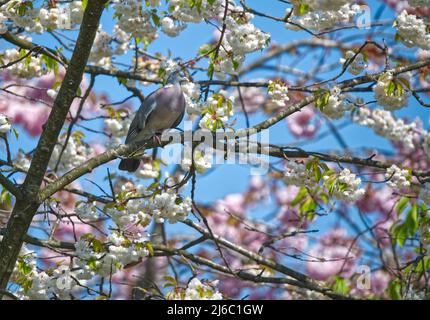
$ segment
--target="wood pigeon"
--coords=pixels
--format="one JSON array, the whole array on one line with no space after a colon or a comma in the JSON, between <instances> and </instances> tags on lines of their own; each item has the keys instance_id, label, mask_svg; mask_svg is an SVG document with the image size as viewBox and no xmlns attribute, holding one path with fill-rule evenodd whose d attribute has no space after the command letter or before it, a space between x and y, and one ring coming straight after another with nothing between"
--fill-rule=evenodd
<instances>
[{"instance_id":1,"label":"wood pigeon","mask_svg":"<svg viewBox=\"0 0 430 320\"><path fill-rule=\"evenodd\" d=\"M180 76L178 70L171 73L165 86L156 90L148 95L136 113L126 137L125 144L132 142L145 142L160 134L166 129L173 128L179 125L184 115L186 103L184 95L180 84L187 79ZM125 171L133 172L137 170L140 164L140 159L127 158L120 161L119 169Z\"/></svg>"}]
</instances>

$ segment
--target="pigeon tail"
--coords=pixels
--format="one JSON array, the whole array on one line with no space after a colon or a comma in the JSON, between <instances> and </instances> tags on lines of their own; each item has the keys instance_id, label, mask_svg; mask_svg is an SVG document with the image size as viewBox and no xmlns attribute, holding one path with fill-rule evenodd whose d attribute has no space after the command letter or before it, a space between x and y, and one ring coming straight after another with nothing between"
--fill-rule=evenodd
<instances>
[{"instance_id":1,"label":"pigeon tail","mask_svg":"<svg viewBox=\"0 0 430 320\"><path fill-rule=\"evenodd\" d=\"M121 159L119 166L119 170L131 172L135 172L138 168L140 164L140 160L138 159L123 159L122 161Z\"/></svg>"}]
</instances>

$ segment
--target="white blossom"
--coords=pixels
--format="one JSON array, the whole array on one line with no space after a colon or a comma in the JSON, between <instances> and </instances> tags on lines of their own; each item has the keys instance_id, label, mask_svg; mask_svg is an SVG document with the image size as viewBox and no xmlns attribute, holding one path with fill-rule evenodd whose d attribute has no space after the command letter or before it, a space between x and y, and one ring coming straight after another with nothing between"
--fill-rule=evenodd
<instances>
[{"instance_id":1,"label":"white blossom","mask_svg":"<svg viewBox=\"0 0 430 320\"><path fill-rule=\"evenodd\" d=\"M416 123L405 124L402 119L395 119L389 111L381 110L371 110L362 106L354 117L354 121L362 125L368 126L373 129L375 133L393 141L398 141L403 143L406 148L413 150L414 148L414 131L416 128Z\"/></svg>"},{"instance_id":2,"label":"white blossom","mask_svg":"<svg viewBox=\"0 0 430 320\"><path fill-rule=\"evenodd\" d=\"M140 166L136 173L135 173L138 178L145 179L157 179L160 173L159 168L158 168L151 163L149 162L145 162L144 164Z\"/></svg>"},{"instance_id":3,"label":"white blossom","mask_svg":"<svg viewBox=\"0 0 430 320\"><path fill-rule=\"evenodd\" d=\"M184 290L179 290L176 288L172 291L167 294L166 297L169 300L222 300L223 298L221 293L217 289L218 284L218 280L213 281L209 282L210 281L202 282L197 278L193 278L188 284L187 288Z\"/></svg>"},{"instance_id":4,"label":"white blossom","mask_svg":"<svg viewBox=\"0 0 430 320\"><path fill-rule=\"evenodd\" d=\"M430 34L427 30L427 27L423 19L421 19L412 14L408 14L405 9L398 16L394 24L394 25L397 30L397 37L404 45L408 47L412 47L417 46L423 49L428 50L430 49Z\"/></svg>"},{"instance_id":5,"label":"white blossom","mask_svg":"<svg viewBox=\"0 0 430 320\"><path fill-rule=\"evenodd\" d=\"M395 165L393 165L387 169L385 176L385 177L388 181L387 180L387 185L394 189L400 189L405 188L410 186L410 174L408 170L402 169L401 169Z\"/></svg>"},{"instance_id":6,"label":"white blossom","mask_svg":"<svg viewBox=\"0 0 430 320\"><path fill-rule=\"evenodd\" d=\"M152 213L154 220L160 223L164 222L166 220L172 224L186 219L192 207L192 203L190 198L182 199L175 194L171 192L167 191L156 195L149 205L149 211Z\"/></svg>"},{"instance_id":7,"label":"white blossom","mask_svg":"<svg viewBox=\"0 0 430 320\"><path fill-rule=\"evenodd\" d=\"M112 148L117 146L121 144L122 142L123 137L125 137L129 129L132 120L131 117L127 117L123 118L105 118L104 122L107 132L111 134L111 138L108 140L107 145L108 148Z\"/></svg>"},{"instance_id":8,"label":"white blossom","mask_svg":"<svg viewBox=\"0 0 430 320\"><path fill-rule=\"evenodd\" d=\"M305 163L294 161L287 161L284 174L283 180L287 185L291 185L311 187L311 188L316 185L316 182L312 170L307 170Z\"/></svg>"},{"instance_id":9,"label":"white blossom","mask_svg":"<svg viewBox=\"0 0 430 320\"><path fill-rule=\"evenodd\" d=\"M268 94L271 100L276 106L280 107L284 107L286 103L289 99L288 94L288 87L283 83L278 82L274 82L270 80L269 82L268 89Z\"/></svg>"},{"instance_id":10,"label":"white blossom","mask_svg":"<svg viewBox=\"0 0 430 320\"><path fill-rule=\"evenodd\" d=\"M162 18L160 22L161 22L162 30L164 33L171 37L175 37L179 35L180 32L186 28L186 24L182 24L177 21L176 21L170 17L167 16Z\"/></svg>"},{"instance_id":11,"label":"white blossom","mask_svg":"<svg viewBox=\"0 0 430 320\"><path fill-rule=\"evenodd\" d=\"M19 149L17 155L16 159L14 162L17 166L24 169L24 170L28 170L30 166L31 162L31 159L26 155L22 149Z\"/></svg>"},{"instance_id":12,"label":"white blossom","mask_svg":"<svg viewBox=\"0 0 430 320\"><path fill-rule=\"evenodd\" d=\"M0 115L0 134L4 134L10 131L11 127L11 124L9 120L5 115L1 114Z\"/></svg>"},{"instance_id":13,"label":"white blossom","mask_svg":"<svg viewBox=\"0 0 430 320\"><path fill-rule=\"evenodd\" d=\"M18 50L14 49L6 49L4 53L4 62L7 64L11 64L7 69L11 74L17 77L28 79L36 77L40 77L45 74L49 71L45 68L43 68L43 62L41 56L36 57L30 54L26 59L22 59L22 54Z\"/></svg>"},{"instance_id":14,"label":"white blossom","mask_svg":"<svg viewBox=\"0 0 430 320\"><path fill-rule=\"evenodd\" d=\"M188 114L200 114L201 110L200 111L200 106L198 102L200 98L201 91L200 89L200 85L190 81L187 82L182 84L181 85L182 91L184 95L186 102L186 110Z\"/></svg>"},{"instance_id":15,"label":"white blossom","mask_svg":"<svg viewBox=\"0 0 430 320\"><path fill-rule=\"evenodd\" d=\"M406 73L393 77L392 73L388 72L379 77L377 83L373 89L375 97L379 105L381 105L386 110L393 111L407 106L409 97L411 93L408 87L410 82L410 73Z\"/></svg>"},{"instance_id":16,"label":"white blossom","mask_svg":"<svg viewBox=\"0 0 430 320\"><path fill-rule=\"evenodd\" d=\"M233 30L226 35L226 39L230 45L232 49L235 54L244 54L253 52L264 48L268 42L270 38L269 34L263 32L250 23L237 25Z\"/></svg>"},{"instance_id":17,"label":"white blossom","mask_svg":"<svg viewBox=\"0 0 430 320\"><path fill-rule=\"evenodd\" d=\"M25 29L26 32L41 34L47 30L51 31L57 29L71 29L73 25L81 23L83 16L83 6L82 1L72 1L68 3L63 3L53 7L31 7L26 5L26 1L22 0L14 0L10 5L6 5L0 15L0 33L5 32L4 21L9 20L13 26ZM25 8L24 14L17 9L21 6Z\"/></svg>"},{"instance_id":18,"label":"white blossom","mask_svg":"<svg viewBox=\"0 0 430 320\"><path fill-rule=\"evenodd\" d=\"M312 10L321 10L325 11L332 10L337 10L343 6L353 1L347 0L301 0L300 3L308 5L311 9ZM293 3L298 2L293 0Z\"/></svg>"},{"instance_id":19,"label":"white blossom","mask_svg":"<svg viewBox=\"0 0 430 320\"><path fill-rule=\"evenodd\" d=\"M113 8L115 12L115 15L118 19L118 28L131 35L132 37L137 38L144 39L149 42L153 41L157 36L156 30L157 31L156 27L152 25L151 20L151 12L148 10L144 10L143 7L142 1L136 0L112 0Z\"/></svg>"},{"instance_id":20,"label":"white blossom","mask_svg":"<svg viewBox=\"0 0 430 320\"><path fill-rule=\"evenodd\" d=\"M98 220L100 218L99 214L97 210L96 202L87 202L89 203L83 202L81 202L76 205L75 209L75 213L82 219L86 219L92 221Z\"/></svg>"},{"instance_id":21,"label":"white blossom","mask_svg":"<svg viewBox=\"0 0 430 320\"><path fill-rule=\"evenodd\" d=\"M333 10L318 10L319 5L316 10L311 9L303 15L294 16L291 21L307 29L319 31L332 28L338 24L348 22L360 11L360 7L357 5L346 4L342 6ZM300 29L298 27L287 22L286 24L286 28L296 30ZM291 9L287 9L287 14L289 14Z\"/></svg>"},{"instance_id":22,"label":"white blossom","mask_svg":"<svg viewBox=\"0 0 430 320\"><path fill-rule=\"evenodd\" d=\"M345 57L340 59L340 63L342 64L349 63L347 70L352 74L354 75L358 75L364 70L367 68L367 62L366 62L362 53L358 53L357 56L354 51L348 50L345 55ZM349 61L353 58L355 59L351 61L351 62Z\"/></svg>"},{"instance_id":23,"label":"white blossom","mask_svg":"<svg viewBox=\"0 0 430 320\"><path fill-rule=\"evenodd\" d=\"M329 96L326 104L322 108L322 112L328 117L332 119L338 119L342 117L346 111L351 109L351 103L348 102L345 95L341 93L341 91L338 87L334 87L330 92L330 96Z\"/></svg>"},{"instance_id":24,"label":"white blossom","mask_svg":"<svg viewBox=\"0 0 430 320\"><path fill-rule=\"evenodd\" d=\"M80 278L89 278L96 274L107 277L114 273L119 269L131 263L139 261L143 257L147 256L149 252L146 244L148 240L146 236L140 234L136 234L132 237L128 238L116 231L108 235L107 244L101 244L97 239L85 236L80 238L75 244L75 253L78 259L76 264L81 268ZM95 241L99 243L96 250L94 246Z\"/></svg>"},{"instance_id":25,"label":"white blossom","mask_svg":"<svg viewBox=\"0 0 430 320\"><path fill-rule=\"evenodd\" d=\"M212 153L209 149L204 150L206 151L194 150L194 166L196 171L200 173L204 173L205 172L212 167ZM186 147L184 151L184 154L181 160L181 165L184 170L189 171L192 165L191 148Z\"/></svg>"},{"instance_id":26,"label":"white blossom","mask_svg":"<svg viewBox=\"0 0 430 320\"><path fill-rule=\"evenodd\" d=\"M58 94L58 91L53 89L48 89L46 93L47 93L47 95L53 99L55 99Z\"/></svg>"},{"instance_id":27,"label":"white blossom","mask_svg":"<svg viewBox=\"0 0 430 320\"><path fill-rule=\"evenodd\" d=\"M111 63L111 57L113 53L113 50L111 46L112 38L109 34L102 30L101 25L97 32L92 48L89 60L93 62L98 66L109 67Z\"/></svg>"},{"instance_id":28,"label":"white blossom","mask_svg":"<svg viewBox=\"0 0 430 320\"><path fill-rule=\"evenodd\" d=\"M361 182L361 178L356 178L355 174L351 173L349 169L346 168L341 171L336 179L336 182L334 186L333 192L333 196L337 199L341 201L353 202L358 200L364 195L365 191L363 188L360 188Z\"/></svg>"},{"instance_id":29,"label":"white blossom","mask_svg":"<svg viewBox=\"0 0 430 320\"><path fill-rule=\"evenodd\" d=\"M225 126L230 118L234 113L233 108L234 96L227 96L227 92L221 91L219 93L215 93L210 97L207 100L203 108L203 118L200 120L199 125L202 129L208 129L212 131L222 128Z\"/></svg>"},{"instance_id":30,"label":"white blossom","mask_svg":"<svg viewBox=\"0 0 430 320\"><path fill-rule=\"evenodd\" d=\"M87 159L91 153L91 148L77 137L72 134L69 139L67 145L62 152L63 148L66 138L65 136L61 137L55 147L52 153L49 163L50 168L53 169L56 167L58 160L61 154L61 160L58 166L58 171L66 172L84 163Z\"/></svg>"}]
</instances>

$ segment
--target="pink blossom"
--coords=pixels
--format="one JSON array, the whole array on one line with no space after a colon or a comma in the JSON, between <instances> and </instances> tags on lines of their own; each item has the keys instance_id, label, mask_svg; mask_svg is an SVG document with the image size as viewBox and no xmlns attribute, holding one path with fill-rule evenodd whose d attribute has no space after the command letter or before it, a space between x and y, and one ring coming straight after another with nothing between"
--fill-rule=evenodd
<instances>
[{"instance_id":1,"label":"pink blossom","mask_svg":"<svg viewBox=\"0 0 430 320\"><path fill-rule=\"evenodd\" d=\"M241 100L238 92L235 92L235 104L238 110L242 110L242 103L243 100L244 109L248 114L256 112L264 105L265 99L265 95L260 88L252 87L247 88L241 88L241 93L242 101Z\"/></svg>"},{"instance_id":2,"label":"pink blossom","mask_svg":"<svg viewBox=\"0 0 430 320\"><path fill-rule=\"evenodd\" d=\"M69 219L63 218L55 230L54 236L59 239L66 241L73 241L75 236L78 240L83 234L90 233L97 235L95 236L100 236L99 232L94 228L88 224L82 222L74 216Z\"/></svg>"},{"instance_id":3,"label":"pink blossom","mask_svg":"<svg viewBox=\"0 0 430 320\"><path fill-rule=\"evenodd\" d=\"M349 248L352 242L352 238L348 237L345 229L338 228L332 230L321 238L319 243L309 250L309 254L312 258L306 264L306 270L311 277L317 280L326 280L335 275L339 275L343 277L349 277L355 273L355 266L359 253L355 247Z\"/></svg>"},{"instance_id":4,"label":"pink blossom","mask_svg":"<svg viewBox=\"0 0 430 320\"><path fill-rule=\"evenodd\" d=\"M414 14L418 16L427 17L430 15L430 8L429 6L425 7L415 7L409 6L408 1L402 0L385 0L386 3L398 12L405 10L410 14Z\"/></svg>"},{"instance_id":5,"label":"pink blossom","mask_svg":"<svg viewBox=\"0 0 430 320\"><path fill-rule=\"evenodd\" d=\"M296 137L303 138L313 138L320 127L320 122L315 120L316 114L314 108L306 107L295 113L286 118L290 132Z\"/></svg>"},{"instance_id":6,"label":"pink blossom","mask_svg":"<svg viewBox=\"0 0 430 320\"><path fill-rule=\"evenodd\" d=\"M231 213L235 215L238 215L243 216L245 213L245 207L244 209L245 200L242 194L231 194L226 196L223 200L218 200L215 205L214 207L216 211L224 213Z\"/></svg>"},{"instance_id":7,"label":"pink blossom","mask_svg":"<svg viewBox=\"0 0 430 320\"><path fill-rule=\"evenodd\" d=\"M393 212L394 206L398 199L398 196L394 195L390 187L385 186L382 188L375 190L373 187L369 185L366 190L365 196L357 202L357 207L364 213L373 213L377 212L381 214L382 217L386 217L388 215Z\"/></svg>"}]
</instances>

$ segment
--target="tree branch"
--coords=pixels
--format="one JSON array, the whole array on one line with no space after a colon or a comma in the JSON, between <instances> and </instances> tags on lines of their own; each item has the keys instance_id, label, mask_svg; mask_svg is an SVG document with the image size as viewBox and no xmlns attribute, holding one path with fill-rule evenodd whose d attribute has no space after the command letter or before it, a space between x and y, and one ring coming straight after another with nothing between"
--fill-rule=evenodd
<instances>
[{"instance_id":1,"label":"tree branch","mask_svg":"<svg viewBox=\"0 0 430 320\"><path fill-rule=\"evenodd\" d=\"M82 79L99 24L100 19L107 0L93 0L88 2L83 18L75 48L60 89L55 101L47 122L44 126L44 130L38 142L30 168L23 184L23 199L16 202L10 219L9 220L6 232L0 245L0 290L6 288L15 265L19 252L32 220L40 204L37 200L37 195L42 182L53 150L65 121L71 105L75 97Z\"/></svg>"}]
</instances>

